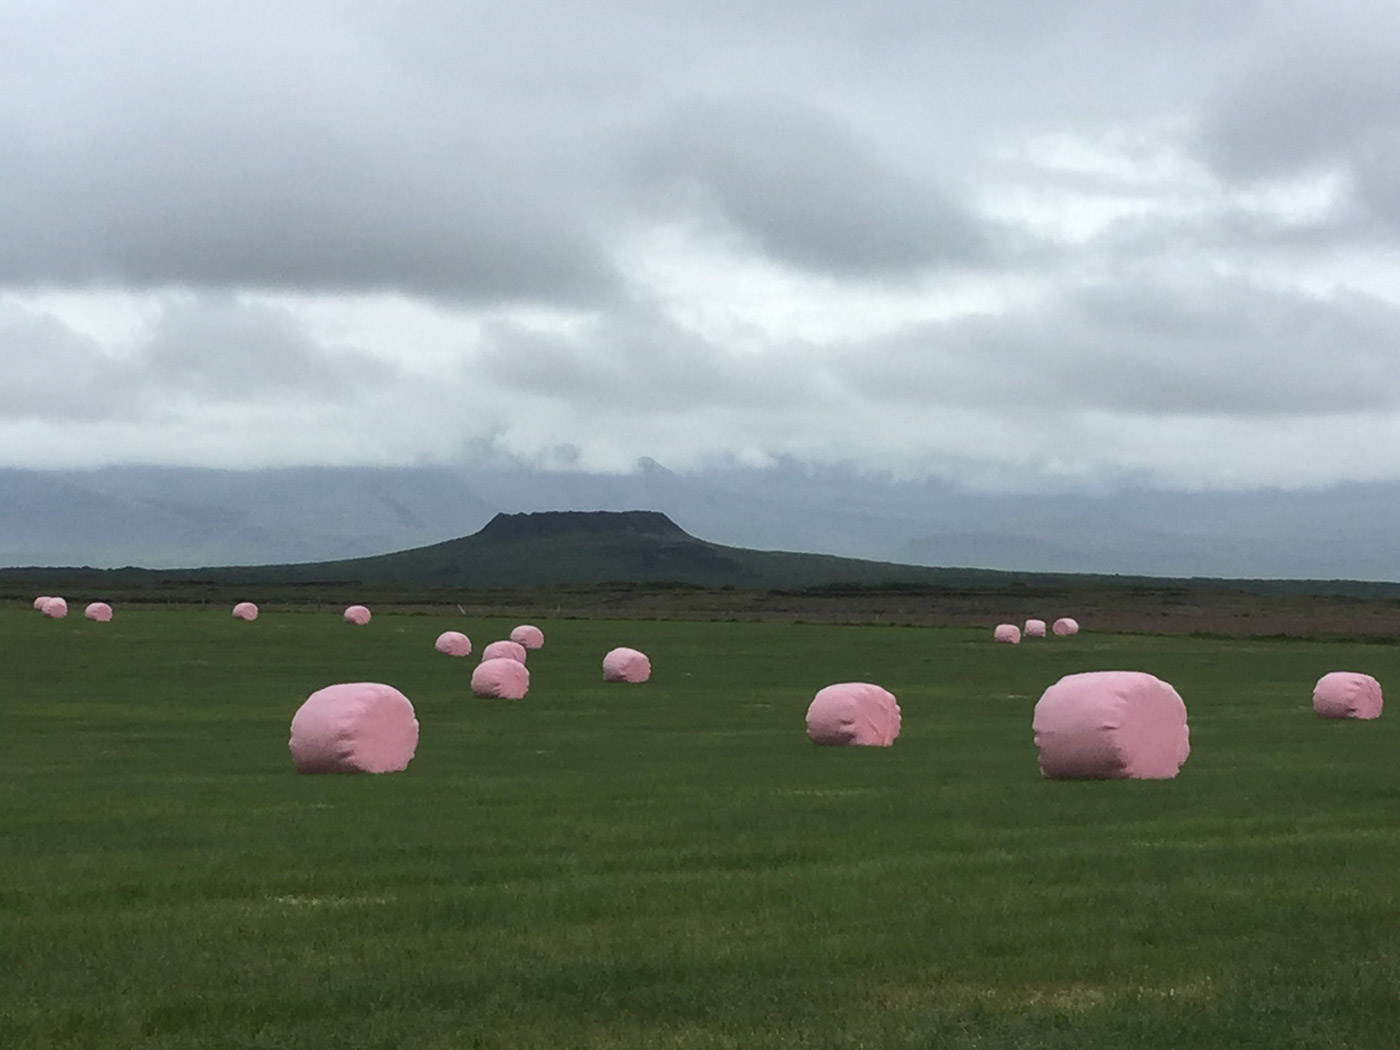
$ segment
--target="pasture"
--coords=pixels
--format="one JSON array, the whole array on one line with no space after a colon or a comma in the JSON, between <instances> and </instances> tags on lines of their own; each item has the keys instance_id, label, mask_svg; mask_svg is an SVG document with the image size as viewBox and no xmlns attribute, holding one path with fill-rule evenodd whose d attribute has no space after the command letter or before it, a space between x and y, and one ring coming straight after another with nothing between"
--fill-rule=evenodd
<instances>
[{"instance_id":1,"label":"pasture","mask_svg":"<svg viewBox=\"0 0 1400 1050\"><path fill-rule=\"evenodd\" d=\"M472 699L467 684L477 653L520 620L378 614L363 628L329 614L267 612L245 624L220 611L118 609L111 624L47 620L26 608L0 609L0 1047L195 1048L833 1048L1374 1048L1394 1045L1400 1012L1400 711L1370 723L1318 721L1309 710L1312 683L1327 670L1361 670L1400 691L1400 648L1377 644L1096 634L994 646L989 631L940 628L538 619L547 645L529 656L530 695L516 703ZM1146 670L1174 684L1189 706L1193 753L1176 781L1042 782L1037 773L1029 721L1038 694L1066 672L1107 668ZM416 758L405 773L380 776L296 776L285 748L290 716L313 689L356 679L389 682L411 697L422 729ZM816 749L804 738L803 713L817 688L839 680L874 680L899 697L904 729L891 749ZM655 672L645 685L603 684L599 660L615 644L647 651ZM432 651L443 629L469 633L474 656L457 660Z\"/></svg>"}]
</instances>

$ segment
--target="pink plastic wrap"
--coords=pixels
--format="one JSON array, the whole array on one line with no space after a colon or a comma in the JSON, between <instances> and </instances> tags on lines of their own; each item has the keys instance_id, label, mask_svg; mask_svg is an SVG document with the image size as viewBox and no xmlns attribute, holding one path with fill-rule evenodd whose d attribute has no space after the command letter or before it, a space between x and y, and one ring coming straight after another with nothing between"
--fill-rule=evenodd
<instances>
[{"instance_id":1,"label":"pink plastic wrap","mask_svg":"<svg viewBox=\"0 0 1400 1050\"><path fill-rule=\"evenodd\" d=\"M1150 674L1131 671L1097 671L1066 676L1047 689L1036 704L1033 719L1034 740L1042 776L1051 779L1166 779L1175 777L1190 752L1186 707L1174 687Z\"/></svg>"},{"instance_id":2,"label":"pink plastic wrap","mask_svg":"<svg viewBox=\"0 0 1400 1050\"><path fill-rule=\"evenodd\" d=\"M51 596L39 596L34 599L33 604L34 610L42 612L45 604L51 600Z\"/></svg>"},{"instance_id":3,"label":"pink plastic wrap","mask_svg":"<svg viewBox=\"0 0 1400 1050\"><path fill-rule=\"evenodd\" d=\"M543 647L544 641L543 632L538 627L531 625L519 625L510 632L510 639L529 650L539 649Z\"/></svg>"},{"instance_id":4,"label":"pink plastic wrap","mask_svg":"<svg viewBox=\"0 0 1400 1050\"><path fill-rule=\"evenodd\" d=\"M1079 630L1079 626L1076 620L1067 617L1063 617L1055 620L1052 626L1052 631L1055 636L1071 636L1077 634Z\"/></svg>"},{"instance_id":5,"label":"pink plastic wrap","mask_svg":"<svg viewBox=\"0 0 1400 1050\"><path fill-rule=\"evenodd\" d=\"M1021 631L1015 624L1000 624L994 630L994 641L1003 643L1014 644L1018 644L1021 639Z\"/></svg>"},{"instance_id":6,"label":"pink plastic wrap","mask_svg":"<svg viewBox=\"0 0 1400 1050\"><path fill-rule=\"evenodd\" d=\"M43 615L49 618L58 619L62 619L66 617L68 612L67 601L61 597L50 597L45 603L41 610Z\"/></svg>"},{"instance_id":7,"label":"pink plastic wrap","mask_svg":"<svg viewBox=\"0 0 1400 1050\"><path fill-rule=\"evenodd\" d=\"M411 703L398 689L379 683L351 683L328 686L314 693L301 705L291 722L289 748L296 769L302 773L398 772L406 768L415 753L420 729Z\"/></svg>"},{"instance_id":8,"label":"pink plastic wrap","mask_svg":"<svg viewBox=\"0 0 1400 1050\"><path fill-rule=\"evenodd\" d=\"M523 664L527 662L527 654L524 646L517 642L508 640L499 640L488 643L482 651L481 657L482 661L501 658L512 659Z\"/></svg>"},{"instance_id":9,"label":"pink plastic wrap","mask_svg":"<svg viewBox=\"0 0 1400 1050\"><path fill-rule=\"evenodd\" d=\"M1318 716L1324 718L1344 718L1368 720L1380 717L1382 710L1382 693L1380 685L1376 678L1362 673L1337 671L1326 674L1317 681L1313 694L1313 709Z\"/></svg>"},{"instance_id":10,"label":"pink plastic wrap","mask_svg":"<svg viewBox=\"0 0 1400 1050\"><path fill-rule=\"evenodd\" d=\"M509 657L498 657L482 661L473 671L470 685L473 695L482 698L496 698L514 700L522 699L529 690L529 673L524 663Z\"/></svg>"},{"instance_id":11,"label":"pink plastic wrap","mask_svg":"<svg viewBox=\"0 0 1400 1050\"><path fill-rule=\"evenodd\" d=\"M259 616L259 609L255 603L244 601L236 604L233 608L232 613L233 617L246 621L253 621Z\"/></svg>"},{"instance_id":12,"label":"pink plastic wrap","mask_svg":"<svg viewBox=\"0 0 1400 1050\"><path fill-rule=\"evenodd\" d=\"M901 722L901 712L894 696L880 686L867 683L841 683L825 687L816 694L806 713L806 728L809 739L815 744L833 746L890 746L899 733Z\"/></svg>"},{"instance_id":13,"label":"pink plastic wrap","mask_svg":"<svg viewBox=\"0 0 1400 1050\"><path fill-rule=\"evenodd\" d=\"M346 622L357 625L364 625L369 623L371 618L371 613L369 609L362 605L351 605L344 610L343 617Z\"/></svg>"},{"instance_id":14,"label":"pink plastic wrap","mask_svg":"<svg viewBox=\"0 0 1400 1050\"><path fill-rule=\"evenodd\" d=\"M1046 637L1046 624L1044 620L1038 619L1026 619L1023 631L1024 637Z\"/></svg>"},{"instance_id":15,"label":"pink plastic wrap","mask_svg":"<svg viewBox=\"0 0 1400 1050\"><path fill-rule=\"evenodd\" d=\"M471 643L467 635L456 631L446 631L439 635L435 642L435 649L438 653L458 657L464 657L470 654L472 650Z\"/></svg>"},{"instance_id":16,"label":"pink plastic wrap","mask_svg":"<svg viewBox=\"0 0 1400 1050\"><path fill-rule=\"evenodd\" d=\"M648 657L635 649L620 647L607 652L603 661L603 681L615 682L640 683L648 680L651 673L651 665Z\"/></svg>"},{"instance_id":17,"label":"pink plastic wrap","mask_svg":"<svg viewBox=\"0 0 1400 1050\"><path fill-rule=\"evenodd\" d=\"M113 610L109 604L102 602L94 602L87 605L84 611L85 618L99 622L107 622L111 620L113 615Z\"/></svg>"}]
</instances>

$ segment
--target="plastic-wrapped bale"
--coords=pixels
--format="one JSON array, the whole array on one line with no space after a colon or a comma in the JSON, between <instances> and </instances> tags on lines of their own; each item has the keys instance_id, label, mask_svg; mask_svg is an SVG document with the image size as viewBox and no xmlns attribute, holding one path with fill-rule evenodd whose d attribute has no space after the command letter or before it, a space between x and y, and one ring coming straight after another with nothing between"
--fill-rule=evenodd
<instances>
[{"instance_id":1,"label":"plastic-wrapped bale","mask_svg":"<svg viewBox=\"0 0 1400 1050\"><path fill-rule=\"evenodd\" d=\"M894 695L878 685L860 682L832 684L817 692L806 713L806 730L809 738L814 744L830 746L890 746L899 733L901 722L901 712Z\"/></svg>"},{"instance_id":2,"label":"plastic-wrapped bale","mask_svg":"<svg viewBox=\"0 0 1400 1050\"><path fill-rule=\"evenodd\" d=\"M245 601L237 603L233 608L232 616L238 619L251 622L257 618L259 614L259 610L256 604Z\"/></svg>"},{"instance_id":3,"label":"plastic-wrapped bale","mask_svg":"<svg viewBox=\"0 0 1400 1050\"><path fill-rule=\"evenodd\" d=\"M510 632L510 639L528 649L541 649L544 644L544 636L542 630L533 625L519 625Z\"/></svg>"},{"instance_id":4,"label":"plastic-wrapped bale","mask_svg":"<svg viewBox=\"0 0 1400 1050\"><path fill-rule=\"evenodd\" d=\"M101 622L107 622L111 620L113 615L113 611L110 605L101 601L88 604L84 611L85 619Z\"/></svg>"},{"instance_id":5,"label":"plastic-wrapped bale","mask_svg":"<svg viewBox=\"0 0 1400 1050\"><path fill-rule=\"evenodd\" d=\"M1173 686L1147 673L1131 671L1098 671L1068 675L1044 691L1034 709L1033 730L1041 775L1048 779L1165 779L1174 778L1190 753L1186 706Z\"/></svg>"},{"instance_id":6,"label":"plastic-wrapped bale","mask_svg":"<svg viewBox=\"0 0 1400 1050\"><path fill-rule=\"evenodd\" d=\"M1015 624L1000 624L994 630L994 641L1003 643L1014 644L1018 644L1021 639L1021 631Z\"/></svg>"},{"instance_id":7,"label":"plastic-wrapped bale","mask_svg":"<svg viewBox=\"0 0 1400 1050\"><path fill-rule=\"evenodd\" d=\"M458 657L464 657L470 654L472 650L471 642L467 635L456 631L445 631L439 635L435 642L435 650L441 654Z\"/></svg>"},{"instance_id":8,"label":"plastic-wrapped bale","mask_svg":"<svg viewBox=\"0 0 1400 1050\"><path fill-rule=\"evenodd\" d=\"M51 596L39 596L34 599L33 604L34 611L42 612L45 604L51 600Z\"/></svg>"},{"instance_id":9,"label":"plastic-wrapped bale","mask_svg":"<svg viewBox=\"0 0 1400 1050\"><path fill-rule=\"evenodd\" d=\"M420 731L411 702L398 690L386 684L363 682L331 685L312 693L297 711L291 722L289 747L295 768L302 773L379 773L403 771L414 756Z\"/></svg>"},{"instance_id":10,"label":"plastic-wrapped bale","mask_svg":"<svg viewBox=\"0 0 1400 1050\"><path fill-rule=\"evenodd\" d=\"M1047 627L1045 621L1040 619L1027 619L1024 624L1023 633L1025 637L1045 637L1047 632Z\"/></svg>"},{"instance_id":11,"label":"plastic-wrapped bale","mask_svg":"<svg viewBox=\"0 0 1400 1050\"><path fill-rule=\"evenodd\" d=\"M620 647L607 652L603 660L603 680L610 682L641 683L649 679L651 672L650 659L643 653L632 648Z\"/></svg>"},{"instance_id":12,"label":"plastic-wrapped bale","mask_svg":"<svg viewBox=\"0 0 1400 1050\"><path fill-rule=\"evenodd\" d=\"M515 641L507 640L500 640L489 643L482 651L481 658L483 662L492 659L511 659L523 664L526 663L527 657L525 646Z\"/></svg>"},{"instance_id":13,"label":"plastic-wrapped bale","mask_svg":"<svg viewBox=\"0 0 1400 1050\"><path fill-rule=\"evenodd\" d=\"M1326 718L1374 719L1380 717L1382 710L1382 692L1378 680L1370 675L1354 672L1335 671L1324 675L1316 683L1313 694L1313 710L1319 717Z\"/></svg>"},{"instance_id":14,"label":"plastic-wrapped bale","mask_svg":"<svg viewBox=\"0 0 1400 1050\"><path fill-rule=\"evenodd\" d=\"M50 618L59 619L66 618L68 611L67 601L61 597L50 597L45 603L41 611L44 616Z\"/></svg>"},{"instance_id":15,"label":"plastic-wrapped bale","mask_svg":"<svg viewBox=\"0 0 1400 1050\"><path fill-rule=\"evenodd\" d=\"M482 661L473 671L470 685L472 693L477 697L516 700L522 699L529 690L529 672L524 663L509 657L498 657Z\"/></svg>"},{"instance_id":16,"label":"plastic-wrapped bale","mask_svg":"<svg viewBox=\"0 0 1400 1050\"><path fill-rule=\"evenodd\" d=\"M1079 630L1079 626L1076 620L1067 617L1063 617L1055 620L1052 626L1052 631L1055 636L1071 636L1077 634Z\"/></svg>"},{"instance_id":17,"label":"plastic-wrapped bale","mask_svg":"<svg viewBox=\"0 0 1400 1050\"><path fill-rule=\"evenodd\" d=\"M362 605L351 605L344 610L343 617L346 622L357 625L364 625L369 623L371 618L371 613L369 609Z\"/></svg>"}]
</instances>

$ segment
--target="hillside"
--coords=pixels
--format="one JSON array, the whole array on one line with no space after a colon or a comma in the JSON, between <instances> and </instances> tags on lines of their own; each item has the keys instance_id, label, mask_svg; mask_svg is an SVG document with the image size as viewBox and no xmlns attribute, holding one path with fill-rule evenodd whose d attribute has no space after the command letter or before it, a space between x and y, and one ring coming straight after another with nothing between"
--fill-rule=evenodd
<instances>
[{"instance_id":1,"label":"hillside","mask_svg":"<svg viewBox=\"0 0 1400 1050\"><path fill-rule=\"evenodd\" d=\"M373 557L294 565L223 568L197 571L202 579L278 582L356 581L368 584L409 583L431 586L501 587L614 582L684 584L707 587L766 588L803 588L831 584L941 583L1008 580L1011 574L974 570L950 570L818 555L759 551L714 544L688 534L664 514L648 511L598 512L499 513L475 534L446 542Z\"/></svg>"}]
</instances>

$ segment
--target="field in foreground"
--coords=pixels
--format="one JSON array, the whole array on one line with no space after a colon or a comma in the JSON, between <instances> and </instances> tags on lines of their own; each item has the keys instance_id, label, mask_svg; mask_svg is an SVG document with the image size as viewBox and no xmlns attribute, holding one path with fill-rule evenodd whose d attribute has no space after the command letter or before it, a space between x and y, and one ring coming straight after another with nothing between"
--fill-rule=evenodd
<instances>
[{"instance_id":1,"label":"field in foreground","mask_svg":"<svg viewBox=\"0 0 1400 1050\"><path fill-rule=\"evenodd\" d=\"M1357 669L1400 684L1400 648L1374 644L1099 635L995 647L983 631L902 627L534 620L547 632L524 702L474 701L466 687L472 663L432 653L438 631L465 628L478 649L518 621L399 614L353 629L332 615L277 613L243 625L222 612L123 611L107 626L0 609L0 1041L1 1047L764 1048L1381 1048L1400 1030L1400 768L1395 714L1367 724L1318 722L1309 711L1311 684L1326 670ZM1035 698L1063 673L1098 668L1146 669L1174 683L1189 705L1194 753L1175 782L1046 783L1038 779L1029 728ZM414 700L423 733L408 772L378 777L296 776L286 753L287 722L304 696L331 681L390 681ZM905 728L893 749L814 749L802 734L803 710L818 686L852 678L878 681L900 697ZM617 643L649 651L656 674L643 686L603 685L598 662Z\"/></svg>"}]
</instances>

